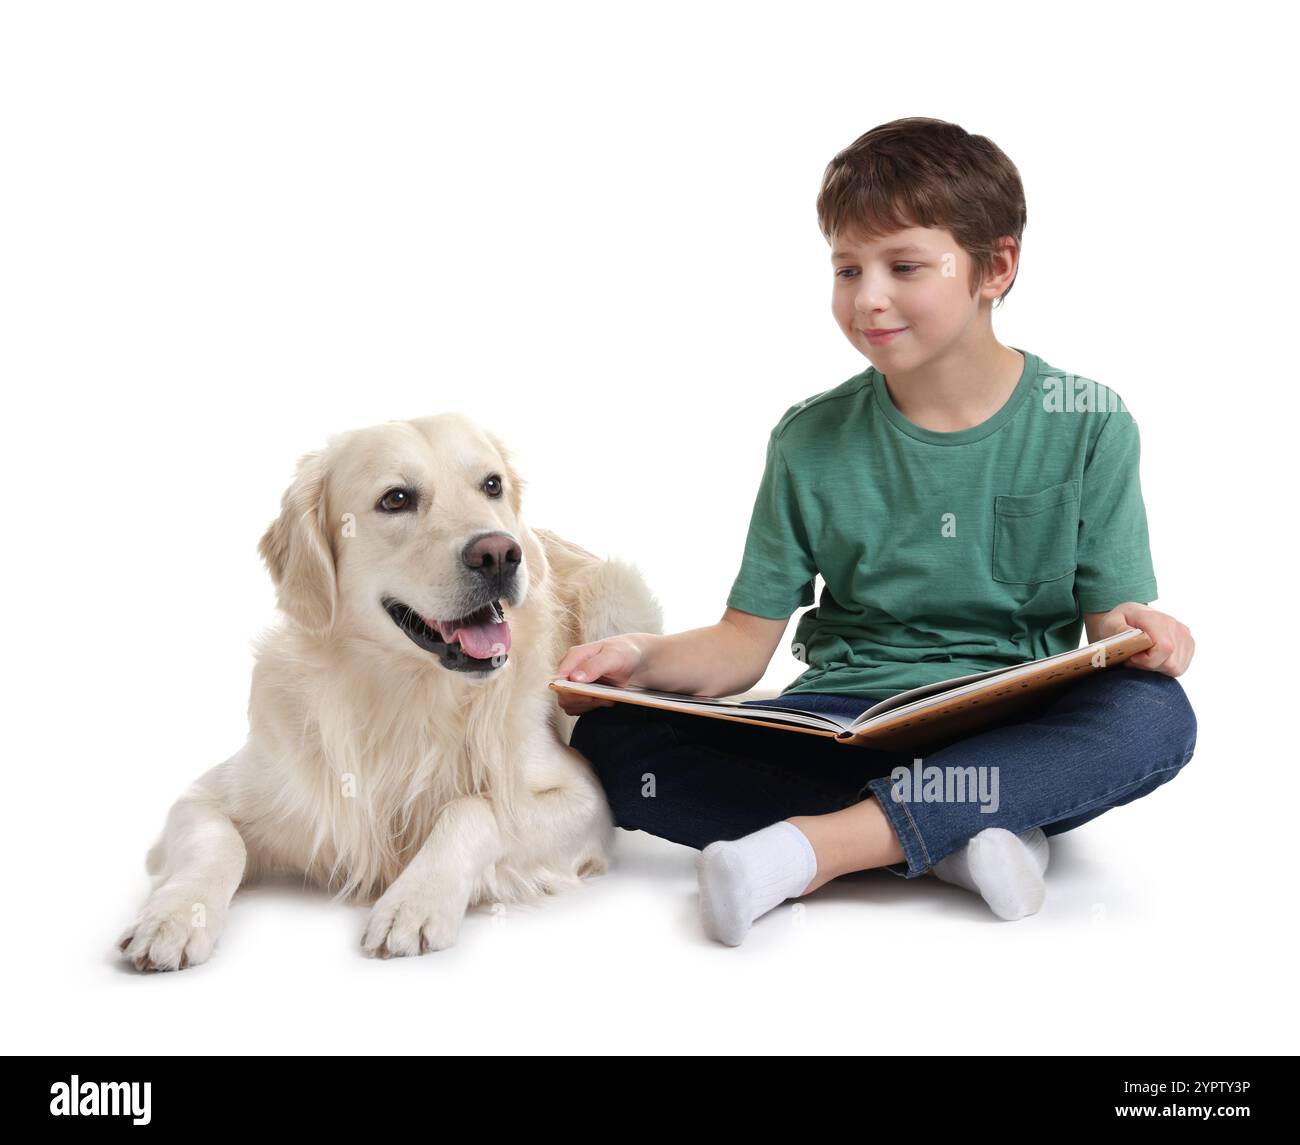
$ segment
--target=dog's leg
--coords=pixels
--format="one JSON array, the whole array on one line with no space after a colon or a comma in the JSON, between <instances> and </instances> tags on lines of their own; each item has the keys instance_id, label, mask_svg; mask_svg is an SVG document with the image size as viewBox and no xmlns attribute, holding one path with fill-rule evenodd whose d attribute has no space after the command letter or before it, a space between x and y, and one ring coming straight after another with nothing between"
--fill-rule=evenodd
<instances>
[{"instance_id":1,"label":"dog's leg","mask_svg":"<svg viewBox=\"0 0 1300 1145\"><path fill-rule=\"evenodd\" d=\"M498 861L503 843L492 806L482 797L467 796L450 801L438 816L422 848L372 908L361 945L368 954L384 958L396 955L414 955L454 945L475 885L485 867Z\"/></svg>"},{"instance_id":2,"label":"dog's leg","mask_svg":"<svg viewBox=\"0 0 1300 1145\"><path fill-rule=\"evenodd\" d=\"M231 900L243 878L247 853L243 839L215 796L206 791L201 780L171 808L162 837L149 854L148 872L155 876L155 888L134 923L118 938L118 949L140 970L173 970L195 966L207 960L215 946Z\"/></svg>"},{"instance_id":3,"label":"dog's leg","mask_svg":"<svg viewBox=\"0 0 1300 1145\"><path fill-rule=\"evenodd\" d=\"M545 766L529 777L534 789L530 798L519 808L516 826L517 843L507 849L502 866L524 873L526 882L533 883L545 894L579 887L583 878L604 874L608 869L607 853L614 827L605 795L586 760L571 747L556 744L544 753Z\"/></svg>"}]
</instances>

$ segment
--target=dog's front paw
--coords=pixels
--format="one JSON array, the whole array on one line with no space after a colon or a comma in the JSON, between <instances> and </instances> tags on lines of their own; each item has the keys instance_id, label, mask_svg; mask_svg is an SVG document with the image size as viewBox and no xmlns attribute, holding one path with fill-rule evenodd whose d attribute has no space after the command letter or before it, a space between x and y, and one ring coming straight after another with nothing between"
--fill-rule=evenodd
<instances>
[{"instance_id":1,"label":"dog's front paw","mask_svg":"<svg viewBox=\"0 0 1300 1145\"><path fill-rule=\"evenodd\" d=\"M222 920L214 917L201 900L188 901L185 895L157 894L150 898L133 924L124 931L117 941L117 948L139 971L163 971L190 968L205 962L214 951Z\"/></svg>"},{"instance_id":2,"label":"dog's front paw","mask_svg":"<svg viewBox=\"0 0 1300 1145\"><path fill-rule=\"evenodd\" d=\"M450 894L403 888L399 881L382 896L372 909L361 944L367 954L382 958L413 955L445 949L455 944L467 906Z\"/></svg>"}]
</instances>

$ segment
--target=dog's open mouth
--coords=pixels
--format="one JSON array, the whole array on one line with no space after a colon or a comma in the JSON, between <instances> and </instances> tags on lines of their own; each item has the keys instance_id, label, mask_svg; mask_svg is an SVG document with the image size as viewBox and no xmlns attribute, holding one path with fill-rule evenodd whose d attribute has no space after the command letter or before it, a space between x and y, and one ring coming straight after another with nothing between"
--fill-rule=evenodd
<instances>
[{"instance_id":1,"label":"dog's open mouth","mask_svg":"<svg viewBox=\"0 0 1300 1145\"><path fill-rule=\"evenodd\" d=\"M499 600L490 602L467 616L451 620L426 619L411 607L393 598L384 598L383 606L395 623L419 647L437 655L443 665L454 670L469 671L493 671L506 661L511 642L510 627L504 616Z\"/></svg>"}]
</instances>

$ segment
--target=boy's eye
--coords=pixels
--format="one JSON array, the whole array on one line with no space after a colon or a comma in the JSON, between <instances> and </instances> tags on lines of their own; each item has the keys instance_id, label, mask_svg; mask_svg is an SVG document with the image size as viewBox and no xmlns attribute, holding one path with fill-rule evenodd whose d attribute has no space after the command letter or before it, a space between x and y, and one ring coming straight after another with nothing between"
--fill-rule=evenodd
<instances>
[{"instance_id":1,"label":"boy's eye","mask_svg":"<svg viewBox=\"0 0 1300 1145\"><path fill-rule=\"evenodd\" d=\"M920 268L920 264L895 264L893 269L901 273L909 274ZM836 277L848 277L853 274L858 273L852 268L842 268L836 272Z\"/></svg>"}]
</instances>

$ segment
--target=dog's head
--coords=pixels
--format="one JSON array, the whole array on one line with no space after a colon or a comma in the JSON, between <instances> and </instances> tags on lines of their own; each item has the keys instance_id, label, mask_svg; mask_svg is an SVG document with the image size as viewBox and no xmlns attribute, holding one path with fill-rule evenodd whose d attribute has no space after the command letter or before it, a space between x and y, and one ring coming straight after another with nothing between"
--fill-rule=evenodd
<instances>
[{"instance_id":1,"label":"dog's head","mask_svg":"<svg viewBox=\"0 0 1300 1145\"><path fill-rule=\"evenodd\" d=\"M373 426L331 438L325 449L304 455L282 500L282 511L258 546L276 585L280 608L307 630L325 636L346 625L347 634L378 640L404 655L415 655L472 678L488 678L507 662L511 642L510 613L521 606L546 569L540 543L520 517L523 484L500 440L462 415L455 413Z\"/></svg>"}]
</instances>

